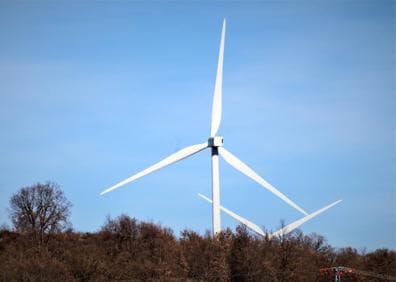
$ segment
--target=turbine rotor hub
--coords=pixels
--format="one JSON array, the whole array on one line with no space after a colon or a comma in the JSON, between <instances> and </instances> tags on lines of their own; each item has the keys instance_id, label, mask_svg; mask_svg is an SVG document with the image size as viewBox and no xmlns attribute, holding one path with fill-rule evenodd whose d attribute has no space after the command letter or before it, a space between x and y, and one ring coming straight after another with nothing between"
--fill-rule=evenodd
<instances>
[{"instance_id":1,"label":"turbine rotor hub","mask_svg":"<svg viewBox=\"0 0 396 282\"><path fill-rule=\"evenodd\" d=\"M222 147L224 142L222 136L213 136L215 137L210 137L208 140L208 146L211 147Z\"/></svg>"}]
</instances>

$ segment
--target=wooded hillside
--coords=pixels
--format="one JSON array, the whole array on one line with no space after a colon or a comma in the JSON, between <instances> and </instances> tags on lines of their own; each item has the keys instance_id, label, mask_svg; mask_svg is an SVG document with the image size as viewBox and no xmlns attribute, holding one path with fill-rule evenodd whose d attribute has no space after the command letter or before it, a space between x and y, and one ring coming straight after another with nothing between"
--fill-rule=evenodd
<instances>
[{"instance_id":1,"label":"wooded hillside","mask_svg":"<svg viewBox=\"0 0 396 282\"><path fill-rule=\"evenodd\" d=\"M114 219L107 218L101 229L94 233L82 233L71 229L69 220L71 204L56 183L48 182L21 188L11 197L9 215L14 226L13 230L3 227L0 231L0 280L5 281L334 281L335 272L328 268L341 266L342 281L383 281L382 277L396 276L396 252L388 249L379 249L370 253L357 252L354 248L333 249L321 235L306 235L297 231L270 239L254 235L241 226L234 231L227 229L213 238L208 231L204 236L192 231L186 230L176 237L172 230L153 223L139 221L126 215L122 215ZM360 274L351 270L360 270ZM375 279L370 273L376 274Z\"/></svg>"},{"instance_id":2,"label":"wooded hillside","mask_svg":"<svg viewBox=\"0 0 396 282\"><path fill-rule=\"evenodd\" d=\"M334 281L331 275L321 273L319 269L334 266L345 266L387 275L396 275L396 252L382 248L366 254L349 247L337 250L328 245L321 235L305 235L298 231L291 235L270 240L254 236L243 227L238 227L235 232L227 229L214 239L208 233L203 236L195 232L186 230L177 238L170 229L151 223L139 221L126 215L113 219L107 219L101 230L95 233L81 233L69 230L45 235L43 241L28 232L16 232L5 230L0 231L0 272L2 281L62 281L66 280L93 281L150 281L154 280L169 281ZM341 281L382 281L349 274Z\"/></svg>"}]
</instances>

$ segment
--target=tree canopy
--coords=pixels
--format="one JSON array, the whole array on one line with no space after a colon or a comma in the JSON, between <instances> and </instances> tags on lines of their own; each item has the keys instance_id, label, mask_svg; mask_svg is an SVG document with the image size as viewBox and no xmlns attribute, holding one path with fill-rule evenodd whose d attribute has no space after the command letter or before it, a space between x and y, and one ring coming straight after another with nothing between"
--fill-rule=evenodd
<instances>
[{"instance_id":1,"label":"tree canopy","mask_svg":"<svg viewBox=\"0 0 396 282\"><path fill-rule=\"evenodd\" d=\"M11 220L15 228L19 232L27 232L39 235L40 240L43 240L43 236L46 234L62 231L69 226L69 220L71 204L64 195L58 184L51 182L45 183L38 183L34 185L20 188L10 199L10 209L9 211Z\"/></svg>"}]
</instances>

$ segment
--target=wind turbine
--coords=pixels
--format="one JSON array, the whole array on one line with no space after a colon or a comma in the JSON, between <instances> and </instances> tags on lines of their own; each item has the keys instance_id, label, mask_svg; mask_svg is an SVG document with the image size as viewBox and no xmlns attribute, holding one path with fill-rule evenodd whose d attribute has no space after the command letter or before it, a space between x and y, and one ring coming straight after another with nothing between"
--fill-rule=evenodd
<instances>
[{"instance_id":1,"label":"wind turbine","mask_svg":"<svg viewBox=\"0 0 396 282\"><path fill-rule=\"evenodd\" d=\"M285 235L289 233L311 219L322 213L328 209L334 206L343 200L339 200L332 203L308 215L307 215L300 219L295 221L292 223L287 225L275 232L268 234L262 229L258 226L252 222L246 219L226 208L220 205L220 209L227 214L247 227L263 237L268 236L270 239L277 236L281 235ZM197 194L202 198L211 204L213 202L203 194Z\"/></svg>"},{"instance_id":2,"label":"wind turbine","mask_svg":"<svg viewBox=\"0 0 396 282\"><path fill-rule=\"evenodd\" d=\"M212 187L212 200L210 200L212 204L212 230L214 235L221 231L220 210L224 209L220 204L219 160L218 155L222 156L224 160L236 169L255 181L263 187L306 216L309 216L307 212L270 184L239 159L223 147L223 137L217 135L221 120L222 110L222 84L223 68L224 46L226 27L226 21L224 18L221 36L218 63L212 110L211 129L210 136L206 142L190 146L180 150L155 164L104 190L101 195L105 194L142 177L197 153L205 149L211 149Z\"/></svg>"}]
</instances>

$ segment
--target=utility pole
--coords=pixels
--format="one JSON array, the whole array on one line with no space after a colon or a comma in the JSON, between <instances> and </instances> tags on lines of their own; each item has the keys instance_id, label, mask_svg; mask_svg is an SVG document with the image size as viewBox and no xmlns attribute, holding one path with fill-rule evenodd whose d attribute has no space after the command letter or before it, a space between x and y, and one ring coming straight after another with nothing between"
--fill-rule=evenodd
<instances>
[{"instance_id":1,"label":"utility pole","mask_svg":"<svg viewBox=\"0 0 396 282\"><path fill-rule=\"evenodd\" d=\"M385 275L367 271L360 270L352 268L341 266L336 266L338 267L323 268L319 269L322 274L330 275L334 275L334 281L336 282L340 282L342 276L350 275L357 276L363 276L381 279L381 280L396 281L396 277L388 275Z\"/></svg>"}]
</instances>

